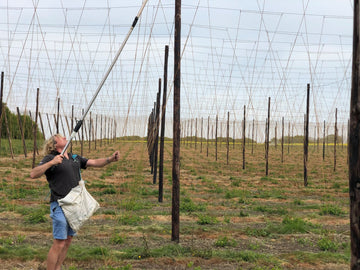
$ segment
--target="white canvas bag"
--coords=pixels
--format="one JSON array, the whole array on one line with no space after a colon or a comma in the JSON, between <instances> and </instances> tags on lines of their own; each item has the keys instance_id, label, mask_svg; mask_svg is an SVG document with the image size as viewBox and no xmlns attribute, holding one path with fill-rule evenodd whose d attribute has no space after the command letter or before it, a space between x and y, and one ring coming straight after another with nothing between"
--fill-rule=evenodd
<instances>
[{"instance_id":1,"label":"white canvas bag","mask_svg":"<svg viewBox=\"0 0 360 270\"><path fill-rule=\"evenodd\" d=\"M63 198L58 200L58 202L61 207L68 222L70 226L75 232L78 231L85 221L89 219L97 210L100 206L98 202L92 197L90 193L86 190L84 181L80 179L79 185L73 188L68 194L68 195Z\"/></svg>"}]
</instances>

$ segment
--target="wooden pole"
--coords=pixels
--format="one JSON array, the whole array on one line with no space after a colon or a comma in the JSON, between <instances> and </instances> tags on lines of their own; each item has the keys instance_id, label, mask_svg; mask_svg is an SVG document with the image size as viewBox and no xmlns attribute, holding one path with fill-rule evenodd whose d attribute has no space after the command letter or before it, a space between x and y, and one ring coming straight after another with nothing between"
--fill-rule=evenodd
<instances>
[{"instance_id":1,"label":"wooden pole","mask_svg":"<svg viewBox=\"0 0 360 270\"><path fill-rule=\"evenodd\" d=\"M173 178L172 195L172 235L171 240L179 243L180 221L179 215L180 203L180 90L181 78L180 74L181 60L180 54L181 48L181 0L175 0L175 25L174 58L174 113L173 144L173 165L172 174Z\"/></svg>"},{"instance_id":2,"label":"wooden pole","mask_svg":"<svg viewBox=\"0 0 360 270\"><path fill-rule=\"evenodd\" d=\"M335 128L334 133L334 173L336 170L336 156L337 140L337 136L338 132L337 127L337 109L336 107L335 114L335 125L334 130Z\"/></svg>"},{"instance_id":3,"label":"wooden pole","mask_svg":"<svg viewBox=\"0 0 360 270\"><path fill-rule=\"evenodd\" d=\"M3 109L4 109L3 106L3 95L4 79L4 72L1 72L1 76L0 93L0 150L1 148L1 139L2 129L2 125Z\"/></svg>"},{"instance_id":4,"label":"wooden pole","mask_svg":"<svg viewBox=\"0 0 360 270\"><path fill-rule=\"evenodd\" d=\"M281 161L283 164L284 160L284 117L282 117L282 132L281 147Z\"/></svg>"},{"instance_id":5,"label":"wooden pole","mask_svg":"<svg viewBox=\"0 0 360 270\"><path fill-rule=\"evenodd\" d=\"M268 176L268 171L269 155L269 138L270 122L270 109L271 99L269 96L268 101L268 116L267 120L266 139L266 176Z\"/></svg>"},{"instance_id":6,"label":"wooden pole","mask_svg":"<svg viewBox=\"0 0 360 270\"><path fill-rule=\"evenodd\" d=\"M88 114L90 114L89 117L89 154L91 150L91 129L92 131L91 126L91 112Z\"/></svg>"},{"instance_id":7,"label":"wooden pole","mask_svg":"<svg viewBox=\"0 0 360 270\"><path fill-rule=\"evenodd\" d=\"M95 120L95 129L94 134L95 132L94 139L94 148L96 151L97 147L97 137L98 121L98 116L96 113Z\"/></svg>"},{"instance_id":8,"label":"wooden pole","mask_svg":"<svg viewBox=\"0 0 360 270\"><path fill-rule=\"evenodd\" d=\"M254 125L255 127L254 123L255 125L254 120L253 118L252 125L252 140L251 149L251 153L253 156L254 144L254 128L255 130Z\"/></svg>"},{"instance_id":9,"label":"wooden pole","mask_svg":"<svg viewBox=\"0 0 360 270\"><path fill-rule=\"evenodd\" d=\"M323 127L324 125L323 130L323 162L325 159L325 142L326 136L325 138L326 134L325 135L326 128L326 124L324 119L324 123Z\"/></svg>"},{"instance_id":10,"label":"wooden pole","mask_svg":"<svg viewBox=\"0 0 360 270\"><path fill-rule=\"evenodd\" d=\"M218 158L217 152L218 152L217 150L218 146L217 148L218 144L218 135L217 137L218 129L218 115L216 115L216 119L215 132L215 158L216 162Z\"/></svg>"},{"instance_id":11,"label":"wooden pole","mask_svg":"<svg viewBox=\"0 0 360 270\"><path fill-rule=\"evenodd\" d=\"M24 135L23 127L21 121L21 117L19 109L19 107L17 107L17 111L18 121L19 128L21 135L21 137L23 145L24 155L26 159L27 156L27 152L25 140Z\"/></svg>"},{"instance_id":12,"label":"wooden pole","mask_svg":"<svg viewBox=\"0 0 360 270\"><path fill-rule=\"evenodd\" d=\"M102 142L103 134L102 136L103 126L103 117L101 114L100 119L100 147L102 147Z\"/></svg>"},{"instance_id":13,"label":"wooden pole","mask_svg":"<svg viewBox=\"0 0 360 270\"><path fill-rule=\"evenodd\" d=\"M14 155L13 150L11 138L11 130L10 130L7 118L6 112L4 112L4 117L6 129L8 137L9 146L10 152L12 159L14 159ZM34 151L36 151L36 147L34 145Z\"/></svg>"},{"instance_id":14,"label":"wooden pole","mask_svg":"<svg viewBox=\"0 0 360 270\"><path fill-rule=\"evenodd\" d=\"M235 149L235 119L233 122L233 149Z\"/></svg>"},{"instance_id":15,"label":"wooden pole","mask_svg":"<svg viewBox=\"0 0 360 270\"><path fill-rule=\"evenodd\" d=\"M74 107L72 104L72 108L71 113L72 111L71 118L71 130L74 126ZM73 148L71 147L73 147L73 143L71 143L70 146L70 150L71 154L73 152Z\"/></svg>"},{"instance_id":16,"label":"wooden pole","mask_svg":"<svg viewBox=\"0 0 360 270\"><path fill-rule=\"evenodd\" d=\"M161 124L160 141L160 145L159 176L159 184L158 201L161 202L163 201L163 173L164 153L164 149L165 127L165 123L166 125L165 118L166 114L167 92L167 80L168 66L168 62L169 46L167 45L166 44L165 49L164 67L163 88L163 100L162 105Z\"/></svg>"},{"instance_id":17,"label":"wooden pole","mask_svg":"<svg viewBox=\"0 0 360 270\"><path fill-rule=\"evenodd\" d=\"M210 116L208 116L208 120L207 131L207 156L208 158L209 150L209 139L210 125Z\"/></svg>"},{"instance_id":18,"label":"wooden pole","mask_svg":"<svg viewBox=\"0 0 360 270\"><path fill-rule=\"evenodd\" d=\"M245 148L246 138L245 133L246 135L246 107L244 104L244 108L243 125L243 140L242 147L243 161L242 168L244 171L245 167Z\"/></svg>"},{"instance_id":19,"label":"wooden pole","mask_svg":"<svg viewBox=\"0 0 360 270\"><path fill-rule=\"evenodd\" d=\"M156 105L155 125L155 136L154 155L154 169L153 180L153 184L156 184L157 174L158 153L159 138L159 134L160 114L160 106L161 86L161 78L159 78L158 83L158 89Z\"/></svg>"},{"instance_id":20,"label":"wooden pole","mask_svg":"<svg viewBox=\"0 0 360 270\"><path fill-rule=\"evenodd\" d=\"M57 110L56 125L56 133L59 134L59 116L60 112L59 114L60 108L60 98L58 98Z\"/></svg>"},{"instance_id":21,"label":"wooden pole","mask_svg":"<svg viewBox=\"0 0 360 270\"><path fill-rule=\"evenodd\" d=\"M37 88L36 106L35 123L34 122L33 134L34 142L33 157L32 168L36 167L35 166L36 151L37 147L37 141L36 143L37 137L37 121L39 109L38 110L39 104L39 88Z\"/></svg>"},{"instance_id":22,"label":"wooden pole","mask_svg":"<svg viewBox=\"0 0 360 270\"><path fill-rule=\"evenodd\" d=\"M48 113L46 113L47 118L48 122L49 132L50 130L50 136L52 136L53 135L51 127L51 125Z\"/></svg>"},{"instance_id":23,"label":"wooden pole","mask_svg":"<svg viewBox=\"0 0 360 270\"><path fill-rule=\"evenodd\" d=\"M290 135L291 125L289 120L288 131L288 155L290 151L290 143L291 133Z\"/></svg>"},{"instance_id":24,"label":"wooden pole","mask_svg":"<svg viewBox=\"0 0 360 270\"><path fill-rule=\"evenodd\" d=\"M195 122L195 151L197 148L197 131L198 129L197 125L198 121L196 120L198 120L196 117Z\"/></svg>"},{"instance_id":25,"label":"wooden pole","mask_svg":"<svg viewBox=\"0 0 360 270\"><path fill-rule=\"evenodd\" d=\"M275 131L274 129L275 133L275 149L277 149L277 122L275 122Z\"/></svg>"},{"instance_id":26,"label":"wooden pole","mask_svg":"<svg viewBox=\"0 0 360 270\"><path fill-rule=\"evenodd\" d=\"M201 119L201 134L200 139L201 137L200 144L200 153L202 153L203 139L203 116Z\"/></svg>"},{"instance_id":27,"label":"wooden pole","mask_svg":"<svg viewBox=\"0 0 360 270\"><path fill-rule=\"evenodd\" d=\"M359 37L360 39L359 0L354 0L354 14L353 37L353 47L352 70L352 82L351 93L350 108L349 143L348 147L349 161L349 184L350 206L350 227L351 249L351 257L350 266L352 270L356 270L360 269L360 213L359 209L360 201L360 161L359 157L360 151L360 111L359 104L360 90L359 86L360 80L359 81L360 46Z\"/></svg>"},{"instance_id":28,"label":"wooden pole","mask_svg":"<svg viewBox=\"0 0 360 270\"><path fill-rule=\"evenodd\" d=\"M81 128L81 144L80 142L81 150L81 156L83 156L83 150L84 146L83 148L84 142L84 128ZM82 116L84 113L84 109L82 109Z\"/></svg>"},{"instance_id":29,"label":"wooden pole","mask_svg":"<svg viewBox=\"0 0 360 270\"><path fill-rule=\"evenodd\" d=\"M310 84L307 84L307 103L305 119L305 123L304 150L304 186L306 187L308 184L307 169L308 155L308 151L309 133L309 119L310 93Z\"/></svg>"},{"instance_id":30,"label":"wooden pole","mask_svg":"<svg viewBox=\"0 0 360 270\"><path fill-rule=\"evenodd\" d=\"M227 133L226 137L227 139L226 138L227 153L227 166L229 163L229 112L228 112L227 127Z\"/></svg>"},{"instance_id":31,"label":"wooden pole","mask_svg":"<svg viewBox=\"0 0 360 270\"><path fill-rule=\"evenodd\" d=\"M45 135L43 123L40 111L38 116L39 118L39 119L42 132L43 136L44 141L45 139Z\"/></svg>"}]
</instances>

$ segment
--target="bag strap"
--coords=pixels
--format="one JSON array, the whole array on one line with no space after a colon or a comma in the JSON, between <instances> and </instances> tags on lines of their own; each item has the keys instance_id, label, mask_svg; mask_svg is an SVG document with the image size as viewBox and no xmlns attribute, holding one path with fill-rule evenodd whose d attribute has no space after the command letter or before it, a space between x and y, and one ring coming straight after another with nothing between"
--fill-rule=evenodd
<instances>
[{"instance_id":1,"label":"bag strap","mask_svg":"<svg viewBox=\"0 0 360 270\"><path fill-rule=\"evenodd\" d=\"M76 154L72 154L72 157L74 161L75 161L75 160L78 155ZM81 170L79 167L80 180L82 180Z\"/></svg>"}]
</instances>

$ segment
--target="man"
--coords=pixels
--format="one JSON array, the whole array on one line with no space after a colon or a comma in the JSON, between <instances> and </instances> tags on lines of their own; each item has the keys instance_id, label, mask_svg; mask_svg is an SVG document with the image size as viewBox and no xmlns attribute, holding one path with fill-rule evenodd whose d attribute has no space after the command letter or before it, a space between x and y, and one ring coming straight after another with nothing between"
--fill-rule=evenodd
<instances>
[{"instance_id":1,"label":"man","mask_svg":"<svg viewBox=\"0 0 360 270\"><path fill-rule=\"evenodd\" d=\"M69 193L71 189L75 187L81 179L80 173L80 169L85 169L88 167L102 167L114 161L119 161L119 151L114 152L109 158L89 159L79 156L74 156L66 151L62 155L61 153L65 147L67 142L66 138L59 134L56 134L46 141L44 147L45 156L37 167L33 168L30 174L30 178L37 178L45 174L51 191L50 204L50 216L53 221L53 235L54 239L53 244L49 251L47 259L47 270L60 270L75 232L71 228L66 220L63 212L57 201L65 196Z\"/></svg>"}]
</instances>

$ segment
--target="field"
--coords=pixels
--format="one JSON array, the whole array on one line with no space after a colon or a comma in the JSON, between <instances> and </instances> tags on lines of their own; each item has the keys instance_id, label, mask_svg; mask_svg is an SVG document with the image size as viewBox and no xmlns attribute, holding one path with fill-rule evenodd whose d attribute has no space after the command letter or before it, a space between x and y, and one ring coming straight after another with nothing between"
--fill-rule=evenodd
<instances>
[{"instance_id":1,"label":"field","mask_svg":"<svg viewBox=\"0 0 360 270\"><path fill-rule=\"evenodd\" d=\"M265 153L263 144L255 144L252 155L251 145L246 146L246 168L242 170L242 152L241 145L230 146L230 164L226 165L226 144L218 145L218 161L215 160L215 147L211 144L208 157L205 143L200 153L200 144L181 144L181 166L180 243L171 242L171 165L172 143L165 143L164 182L164 202L158 203L158 185L153 183L145 141L120 141L105 143L90 151L85 147L84 156L94 158L109 156L114 150L120 150L121 160L104 168L84 170L82 174L87 183L88 191L99 201L101 208L80 231L69 250L64 269L269 269L348 269L350 258L348 175L346 147L341 145L337 148L336 170L334 172L334 145L327 146L325 161L322 157L322 146L309 145L308 186L303 185L303 149L301 145L286 145L283 164L281 160L281 146L270 146L269 163L269 175L265 177ZM52 241L49 213L49 192L45 177L33 180L29 176L33 158L18 154L13 161L10 157L0 157L0 269L45 269L45 260ZM79 145L74 152L79 153ZM42 158L38 155L37 162Z\"/></svg>"}]
</instances>

